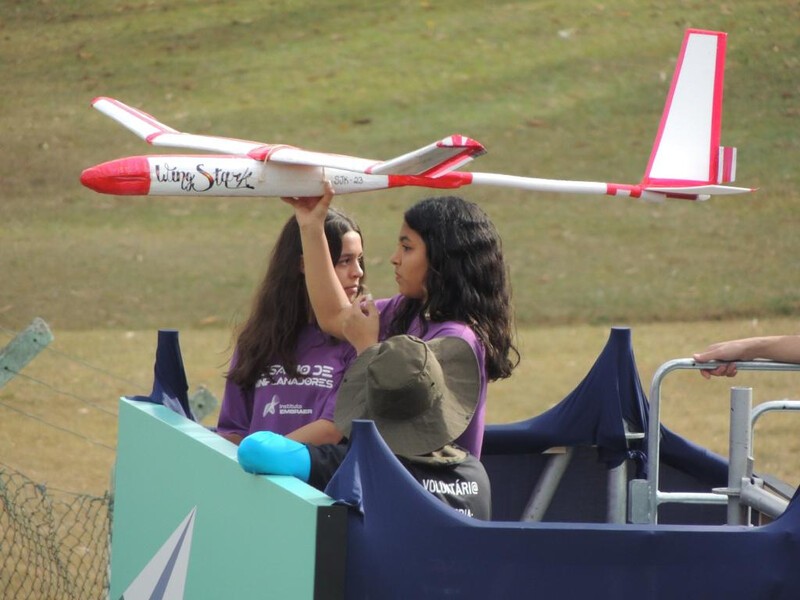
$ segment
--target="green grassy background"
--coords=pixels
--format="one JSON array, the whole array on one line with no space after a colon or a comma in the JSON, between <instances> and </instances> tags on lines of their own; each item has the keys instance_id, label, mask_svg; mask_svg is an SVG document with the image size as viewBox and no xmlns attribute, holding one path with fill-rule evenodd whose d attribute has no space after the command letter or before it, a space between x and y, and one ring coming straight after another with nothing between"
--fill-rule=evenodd
<instances>
[{"instance_id":1,"label":"green grassy background","mask_svg":"<svg viewBox=\"0 0 800 600\"><path fill-rule=\"evenodd\" d=\"M475 170L557 178L637 182L646 163L685 27L729 31L723 143L740 147L738 184L760 188L754 195L655 205L622 199L551 195L492 188L467 188L463 193L486 208L502 233L512 274L517 312L520 324L694 320L794 314L800 305L798 217L797 129L800 122L798 2L536 2L309 2L286 2L6 2L2 25L4 62L0 119L3 170L0 311L7 322L21 327L31 314L43 314L58 328L193 326L229 320L246 306L274 234L291 211L277 199L140 198L100 196L81 187L77 178L84 167L122 156L153 151L143 141L88 106L93 96L110 95L143 109L182 131L233 136L377 158L392 157L456 131L485 143L490 153L472 165ZM387 261L403 209L429 192L413 189L343 197L339 204L358 217L365 230L372 288L381 295L395 289Z\"/></svg>"},{"instance_id":2,"label":"green grassy background","mask_svg":"<svg viewBox=\"0 0 800 600\"><path fill-rule=\"evenodd\" d=\"M637 182L645 167L683 34L687 27L728 31L723 144L739 147L738 185L760 188L755 194L696 203L675 201L659 204L602 197L577 197L473 187L461 191L486 209L503 235L523 351L523 364L515 377L492 388L490 416L497 421L529 416L575 385L602 346L610 324L632 324L640 365L650 366L691 352L718 338L791 329L800 305L800 254L797 157L800 116L800 2L611 1L589 3L577 0L510 2L444 1L198 1L0 0L1 83L0 324L8 331L22 329L37 315L49 322L62 351L126 377L136 371L147 388L156 328L180 328L187 353L200 360L193 383L207 383L218 393L232 326L245 316L275 234L291 211L277 199L103 197L79 186L81 169L117 157L155 152L150 146L88 106L95 95L115 96L180 130L244 138L380 159L392 157L452 133L464 133L484 143L490 152L467 169L551 178ZM357 218L364 230L370 288L383 297L396 289L388 261L404 209L429 191L404 189L341 197L336 203ZM95 389L92 371L83 368L69 382L73 394L107 400L117 391ZM11 421L0 438L2 449L21 444L19 430L38 437L42 427ZM0 401L26 407L39 394L8 385L0 391ZM136 361L123 349L126 332L145 343ZM540 400L526 404L530 390L557 382ZM661 340L642 341L639 331L657 332ZM94 424L85 433L96 439Z\"/></svg>"}]
</instances>

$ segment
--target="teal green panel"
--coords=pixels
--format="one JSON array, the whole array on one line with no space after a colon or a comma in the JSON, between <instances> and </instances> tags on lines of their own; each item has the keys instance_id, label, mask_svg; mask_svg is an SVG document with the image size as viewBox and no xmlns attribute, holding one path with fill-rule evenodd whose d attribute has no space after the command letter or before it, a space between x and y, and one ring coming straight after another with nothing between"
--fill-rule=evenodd
<instances>
[{"instance_id":1,"label":"teal green panel","mask_svg":"<svg viewBox=\"0 0 800 600\"><path fill-rule=\"evenodd\" d=\"M313 597L318 507L333 504L330 498L293 477L249 475L236 462L236 447L219 436L159 405L122 399L120 403L118 445L111 561L111 598L118 599L191 511L196 508L185 590L185 598L243 598L266 597L300 599Z\"/></svg>"}]
</instances>

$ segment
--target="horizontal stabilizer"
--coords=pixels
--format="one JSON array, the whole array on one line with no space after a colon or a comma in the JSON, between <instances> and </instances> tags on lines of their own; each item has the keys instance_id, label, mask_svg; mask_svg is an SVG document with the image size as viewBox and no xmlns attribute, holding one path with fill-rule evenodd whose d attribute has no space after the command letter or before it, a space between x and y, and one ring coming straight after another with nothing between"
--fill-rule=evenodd
<instances>
[{"instance_id":1,"label":"horizontal stabilizer","mask_svg":"<svg viewBox=\"0 0 800 600\"><path fill-rule=\"evenodd\" d=\"M684 186L647 186L642 189L646 191L661 193L669 195L671 194L690 195L730 195L753 192L754 189L729 186L708 184L710 185Z\"/></svg>"}]
</instances>

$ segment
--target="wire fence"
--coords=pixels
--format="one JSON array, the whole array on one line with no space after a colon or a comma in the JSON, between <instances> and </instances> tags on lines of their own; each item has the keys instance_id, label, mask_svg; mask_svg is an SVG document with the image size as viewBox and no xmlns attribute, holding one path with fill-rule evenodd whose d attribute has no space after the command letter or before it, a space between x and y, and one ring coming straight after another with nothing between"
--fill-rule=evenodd
<instances>
[{"instance_id":1,"label":"wire fence","mask_svg":"<svg viewBox=\"0 0 800 600\"><path fill-rule=\"evenodd\" d=\"M109 581L109 556L110 526L113 502L109 494L99 497L47 488L9 467L0 466L0 598L47 600L74 599L78 600L105 599L108 593Z\"/></svg>"},{"instance_id":2,"label":"wire fence","mask_svg":"<svg viewBox=\"0 0 800 600\"><path fill-rule=\"evenodd\" d=\"M109 557L113 497L108 491L101 496L86 493L70 492L36 482L13 466L0 462L0 598L19 600L90 600L107 598L110 584ZM42 431L66 447L71 440L81 440L103 453L115 450L114 446L85 434L74 427L75 423L60 421L34 414L30 398L38 397L35 388L42 390L51 398L62 398L88 411L116 418L116 411L84 397L83 392L75 393L62 388L63 380L57 376L66 364L76 365L78 370L90 370L95 373L94 384L107 385L120 382L137 390L147 390L142 384L119 377L48 345L43 347L47 369L43 376L57 382L52 383L27 372L19 372L6 364L2 367L13 375L12 392L5 394L6 401L0 401L0 408L10 413L16 422L35 423L33 431ZM0 325L0 338L11 338L20 332ZM0 342L0 356L4 346Z\"/></svg>"},{"instance_id":3,"label":"wire fence","mask_svg":"<svg viewBox=\"0 0 800 600\"><path fill-rule=\"evenodd\" d=\"M11 382L0 396L0 412L7 413L0 431L0 441L7 440L10 444L1 455L4 462L0 462L0 598L47 600L107 598L110 584L109 553L114 490L99 496L86 493L69 492L34 481L22 472L17 461L30 455L10 451L21 446L33 436L39 437L38 454L45 461L50 460L51 476L62 456L74 457L88 450L99 453L98 458L83 464L108 464L116 450L114 442L94 437L99 432L107 439L108 428L87 434L82 419L75 419L74 415L99 415L116 419L118 409L101 404L96 388L90 400L84 390L75 392L62 388L70 380L62 376L67 368L92 372L92 388L105 387L109 397L120 397L120 387L127 392L147 393L150 388L128 378L119 376L45 343L42 349L42 357L32 369L23 370L8 361L0 361L5 377L0 383ZM189 401L198 419L215 408L218 400L202 385ZM3 339L19 336L20 332L0 324L0 360L4 355ZM61 400L73 410L55 412L53 399ZM51 442L46 457L40 443L45 435ZM21 433L23 425L28 433Z\"/></svg>"}]
</instances>

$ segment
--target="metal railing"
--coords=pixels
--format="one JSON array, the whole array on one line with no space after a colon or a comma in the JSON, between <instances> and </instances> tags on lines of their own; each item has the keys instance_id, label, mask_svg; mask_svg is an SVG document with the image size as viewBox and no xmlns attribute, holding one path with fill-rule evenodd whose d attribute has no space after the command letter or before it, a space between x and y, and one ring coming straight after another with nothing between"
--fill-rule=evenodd
<instances>
[{"instance_id":1,"label":"metal railing","mask_svg":"<svg viewBox=\"0 0 800 600\"><path fill-rule=\"evenodd\" d=\"M780 514L786 505L785 501L763 490L760 481L752 479L752 460L751 456L753 424L763 413L772 410L800 410L800 401L783 400L760 404L752 410L752 388L731 388L731 427L729 451L729 472L728 487L708 492L667 492L658 490L660 455L660 426L661 386L666 375L677 370L711 370L723 364L718 362L696 363L691 357L669 361L661 365L654 375L650 390L647 453L648 476L646 480L631 480L629 499L629 522L657 524L658 507L665 503L712 504L728 504L728 524L745 524L750 506L769 515ZM738 371L800 371L800 365L767 361L743 361L735 363Z\"/></svg>"}]
</instances>

